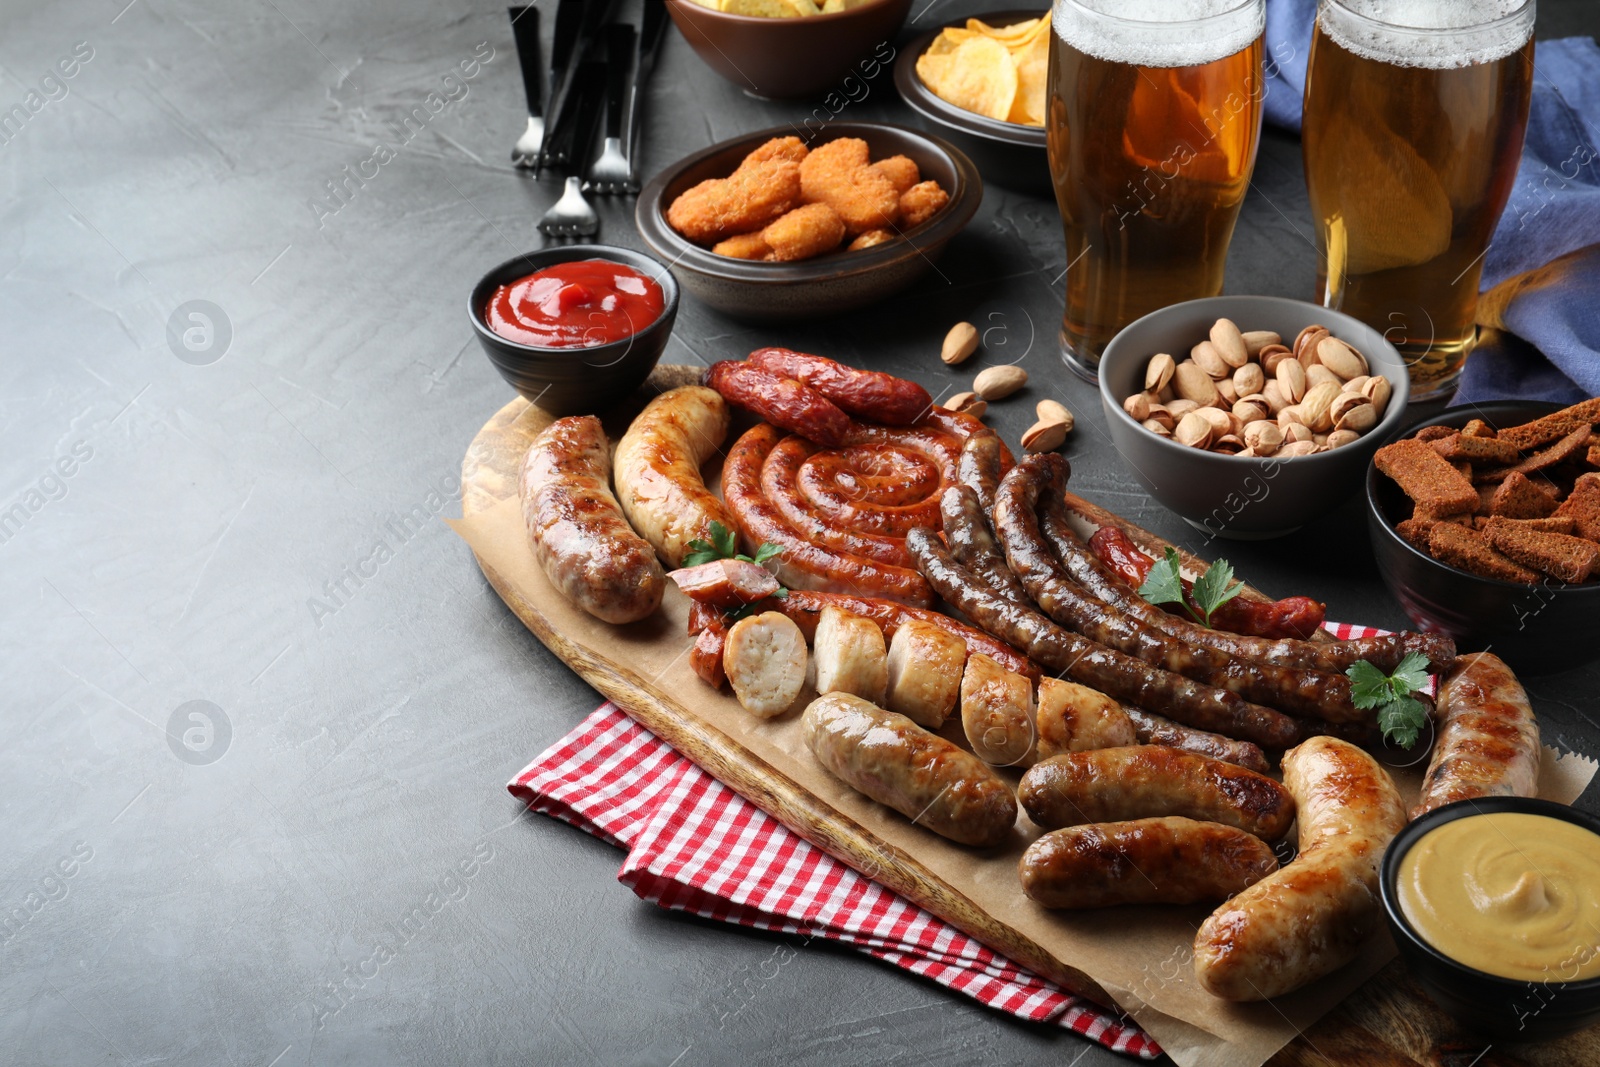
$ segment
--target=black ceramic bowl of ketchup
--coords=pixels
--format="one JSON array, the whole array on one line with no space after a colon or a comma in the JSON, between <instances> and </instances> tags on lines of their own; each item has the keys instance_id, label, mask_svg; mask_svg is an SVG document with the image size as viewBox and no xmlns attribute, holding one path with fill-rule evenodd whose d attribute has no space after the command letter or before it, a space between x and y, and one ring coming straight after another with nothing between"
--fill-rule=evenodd
<instances>
[{"instance_id":1,"label":"black ceramic bowl of ketchup","mask_svg":"<svg viewBox=\"0 0 1600 1067\"><path fill-rule=\"evenodd\" d=\"M657 363L671 333L679 303L679 287L668 268L651 256L624 248L600 245L557 246L526 253L494 267L475 285L468 299L468 315L480 344L500 375L526 399L557 417L601 412L621 401L641 385ZM607 310L583 291L555 297L552 307L567 324L565 343L530 344L499 335L490 324L487 308L501 288L554 266L596 260L624 266L653 283L660 292L661 309L646 321L634 321L625 308Z\"/></svg>"},{"instance_id":2,"label":"black ceramic bowl of ketchup","mask_svg":"<svg viewBox=\"0 0 1600 1067\"><path fill-rule=\"evenodd\" d=\"M1428 833L1455 820L1482 814L1509 812L1545 816L1600 834L1600 818L1554 801L1517 797L1484 797L1445 804L1408 823L1387 846L1380 871L1380 891L1389 929L1406 966L1429 997L1466 1027L1502 1041L1515 1042L1543 1041L1565 1035L1600 1021L1600 978L1564 981L1554 972L1552 981L1536 982L1493 975L1455 960L1424 939L1406 915L1400 901L1400 881L1404 856ZM1571 966L1588 960L1573 960L1564 973L1576 973Z\"/></svg>"},{"instance_id":3,"label":"black ceramic bowl of ketchup","mask_svg":"<svg viewBox=\"0 0 1600 1067\"><path fill-rule=\"evenodd\" d=\"M1462 652L1491 649L1521 675L1551 674L1583 666L1600 657L1600 580L1568 585L1549 578L1533 585L1481 576L1440 561L1410 544L1396 530L1397 523L1412 516L1413 505L1396 484L1369 462L1365 483L1369 533L1379 573L1414 624L1426 631L1449 634ZM1459 428L1478 418L1498 429L1519 425L1561 409L1560 405L1543 401L1509 400L1462 406L1414 423L1389 438L1397 441L1433 424Z\"/></svg>"}]
</instances>

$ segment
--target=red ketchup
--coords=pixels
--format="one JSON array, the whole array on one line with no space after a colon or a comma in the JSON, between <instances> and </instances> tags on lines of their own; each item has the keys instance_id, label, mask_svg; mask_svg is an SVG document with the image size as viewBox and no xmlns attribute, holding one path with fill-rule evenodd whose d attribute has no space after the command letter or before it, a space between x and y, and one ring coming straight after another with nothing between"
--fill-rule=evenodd
<instances>
[{"instance_id":1,"label":"red ketchup","mask_svg":"<svg viewBox=\"0 0 1600 1067\"><path fill-rule=\"evenodd\" d=\"M559 263L498 287L485 306L485 319L490 329L501 338L531 346L550 348L588 348L627 338L652 324L663 312L664 299L660 285L625 265L608 260L592 259Z\"/></svg>"}]
</instances>

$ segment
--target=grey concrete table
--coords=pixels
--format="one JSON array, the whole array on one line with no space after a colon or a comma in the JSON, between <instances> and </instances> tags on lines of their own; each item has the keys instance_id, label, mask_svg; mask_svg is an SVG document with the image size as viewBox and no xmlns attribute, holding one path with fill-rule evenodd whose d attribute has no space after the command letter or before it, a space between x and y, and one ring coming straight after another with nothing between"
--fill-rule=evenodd
<instances>
[{"instance_id":1,"label":"grey concrete table","mask_svg":"<svg viewBox=\"0 0 1600 1067\"><path fill-rule=\"evenodd\" d=\"M559 823L521 815L502 783L597 704L595 694L505 611L440 516L453 514L462 449L510 394L472 341L462 308L468 287L487 266L540 243L532 224L558 188L512 172L507 153L522 125L522 92L504 8L404 2L364 5L118 0L7 6L0 13L0 184L5 194L0 259L0 516L0 732L0 1061L18 1064L567 1064L1112 1063L1118 1058L1057 1029L1022 1024L853 952L694 922L640 902L613 880L621 854ZM1052 361L1064 253L1053 204L994 190L928 282L872 312L786 330L750 329L686 299L668 360L707 363L773 340L944 383L935 353L945 328L964 317L1080 414L1071 454L1077 490L1199 550L1197 535L1143 496L1105 438L1093 393ZM1298 536L1225 550L1251 581L1328 600L1336 617L1399 626L1404 617L1375 577L1359 512L1353 505ZM1309 295L1314 265L1296 141L1269 133L1230 259L1229 290ZM645 170L737 132L801 118L809 108L750 100L709 72L673 34L650 94ZM1595 669L1530 682L1551 743L1600 753ZM1543 0L1541 33L1594 32L1590 0ZM907 121L886 78L849 117ZM629 202L604 206L604 238L637 247ZM918 0L924 25L986 6ZM994 422L1014 441L1032 405L993 407Z\"/></svg>"}]
</instances>

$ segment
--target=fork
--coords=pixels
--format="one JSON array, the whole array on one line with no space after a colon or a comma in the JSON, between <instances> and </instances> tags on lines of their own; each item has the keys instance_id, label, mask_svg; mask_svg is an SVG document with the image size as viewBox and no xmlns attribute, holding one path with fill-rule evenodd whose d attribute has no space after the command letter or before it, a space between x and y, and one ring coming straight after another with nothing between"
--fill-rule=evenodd
<instances>
[{"instance_id":1,"label":"fork","mask_svg":"<svg viewBox=\"0 0 1600 1067\"><path fill-rule=\"evenodd\" d=\"M523 79L528 109L527 127L514 145L511 155L513 165L520 168L534 168L543 143L545 125L541 103L542 82L539 46L539 11L532 7L509 7L509 11Z\"/></svg>"},{"instance_id":2,"label":"fork","mask_svg":"<svg viewBox=\"0 0 1600 1067\"><path fill-rule=\"evenodd\" d=\"M563 196L538 220L537 229L547 236L561 238L592 238L599 230L599 218L593 207L583 195L581 179L577 176L569 176L566 180Z\"/></svg>"},{"instance_id":3,"label":"fork","mask_svg":"<svg viewBox=\"0 0 1600 1067\"><path fill-rule=\"evenodd\" d=\"M607 42L606 128L602 151L591 167L586 188L602 195L625 195L631 191L632 170L623 140L623 122L630 68L633 62L635 30L630 23L608 26Z\"/></svg>"}]
</instances>

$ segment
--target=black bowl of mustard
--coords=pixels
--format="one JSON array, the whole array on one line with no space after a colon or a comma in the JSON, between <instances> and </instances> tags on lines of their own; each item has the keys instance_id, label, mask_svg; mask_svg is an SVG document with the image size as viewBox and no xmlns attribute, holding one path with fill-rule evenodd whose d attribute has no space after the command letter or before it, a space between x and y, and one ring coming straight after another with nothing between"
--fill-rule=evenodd
<instances>
[{"instance_id":1,"label":"black bowl of mustard","mask_svg":"<svg viewBox=\"0 0 1600 1067\"><path fill-rule=\"evenodd\" d=\"M481 346L501 376L525 398L555 416L599 413L617 404L641 385L659 360L672 331L679 303L679 286L666 266L649 255L619 247L600 245L553 246L520 255L493 268L475 285L468 299L468 315ZM647 321L634 322L626 333L607 340L597 333L598 343L549 345L522 343L495 332L486 311L500 289L553 266L596 260L622 265L659 287L661 309ZM574 315L590 314L582 307L574 308Z\"/></svg>"},{"instance_id":2,"label":"black bowl of mustard","mask_svg":"<svg viewBox=\"0 0 1600 1067\"><path fill-rule=\"evenodd\" d=\"M1381 867L1380 888L1389 927L1403 960L1428 996L1468 1028L1507 1042L1540 1041L1562 1036L1600 1021L1600 975L1600 949L1600 935L1591 929L1557 952L1554 964L1543 965L1539 976L1510 977L1471 966L1447 954L1441 943L1470 933L1471 921L1436 931L1437 947L1418 927L1439 918L1418 911L1415 922L1407 907L1416 908L1415 890L1400 884L1415 877L1417 864L1406 866L1407 855L1433 833L1461 820L1500 814L1542 816L1595 835L1593 854L1600 857L1600 818L1555 802L1529 798L1495 797L1457 801L1437 808L1409 823L1389 844ZM1531 892L1523 879L1493 906L1522 910L1556 905L1558 886L1535 879ZM1484 965L1511 973L1529 964L1530 957L1503 924L1483 923L1482 930L1503 945L1499 960ZM1526 834L1515 840L1491 825L1464 827L1455 828L1466 839L1503 843L1502 851L1531 863L1535 850ZM1465 955L1485 950L1455 946ZM1600 894L1600 884L1587 886L1589 894ZM1441 858L1419 853L1419 862ZM1468 880L1464 864L1459 879Z\"/></svg>"}]
</instances>

